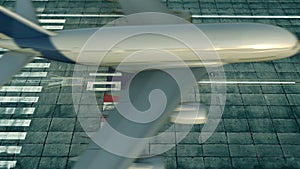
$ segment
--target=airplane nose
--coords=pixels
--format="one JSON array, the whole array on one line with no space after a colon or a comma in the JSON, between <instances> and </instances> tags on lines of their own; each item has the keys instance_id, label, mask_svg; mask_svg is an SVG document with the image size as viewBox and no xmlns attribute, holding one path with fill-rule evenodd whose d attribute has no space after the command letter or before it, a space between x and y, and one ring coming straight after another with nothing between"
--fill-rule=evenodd
<instances>
[{"instance_id":1,"label":"airplane nose","mask_svg":"<svg viewBox=\"0 0 300 169\"><path fill-rule=\"evenodd\" d=\"M228 24L223 24L219 25L217 24L206 25L200 28L207 36L212 43L219 56L222 61L226 63L243 62L251 62L271 60L279 59L289 57L299 52L300 46L297 37L293 34L285 29L275 26L263 24L251 23L232 23Z\"/></svg>"}]
</instances>

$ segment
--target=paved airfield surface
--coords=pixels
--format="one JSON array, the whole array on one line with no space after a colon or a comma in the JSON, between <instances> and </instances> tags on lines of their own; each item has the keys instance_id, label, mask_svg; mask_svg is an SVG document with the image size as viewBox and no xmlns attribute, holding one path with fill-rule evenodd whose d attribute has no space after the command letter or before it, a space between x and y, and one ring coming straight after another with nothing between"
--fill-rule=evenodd
<instances>
[{"instance_id":1,"label":"paved airfield surface","mask_svg":"<svg viewBox=\"0 0 300 169\"><path fill-rule=\"evenodd\" d=\"M171 150L163 154L164 161L168 169L179 168L193 169L212 168L300 168L300 54L290 58L270 62L234 64L224 66L227 80L233 83L227 84L227 102L221 122L212 137L203 144L198 144L198 139L202 126L196 124L186 138L176 146L177 137L184 129L179 126L175 126L169 136L175 139L159 140L152 143L149 148L149 154L154 153L166 146L174 146ZM76 117L76 113L72 101L72 88L70 80L73 74L74 65L51 61L37 58L12 79L7 85L0 90L0 168L33 169L62 169L71 168L74 163L71 158L77 156L87 147L89 140L85 135ZM195 17L192 23L239 22L251 22L266 23L281 26L295 33L300 39L300 1L294 0L167 0L168 7L173 9L190 11ZM50 30L56 30L93 27L99 27L117 18L116 13L121 10L117 3L103 0L35 0L34 4L37 9L42 26ZM209 104L210 100L210 84L200 84L199 89L203 102ZM0 0L0 5L13 9L14 0ZM87 111L87 103L81 103L82 111ZM219 15L222 17L208 17L202 15ZM99 99L103 96L103 92L97 92Z\"/></svg>"}]
</instances>

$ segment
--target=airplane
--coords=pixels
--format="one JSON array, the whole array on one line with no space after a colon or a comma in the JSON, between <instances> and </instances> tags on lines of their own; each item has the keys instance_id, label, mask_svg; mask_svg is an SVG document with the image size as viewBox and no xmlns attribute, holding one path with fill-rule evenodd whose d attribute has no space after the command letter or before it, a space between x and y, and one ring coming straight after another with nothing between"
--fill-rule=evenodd
<instances>
[{"instance_id":1,"label":"airplane","mask_svg":"<svg viewBox=\"0 0 300 169\"><path fill-rule=\"evenodd\" d=\"M204 60L198 57L192 57L191 49L184 48L175 41L170 42L161 36L157 37L154 33L141 36L135 36L129 43L120 43L114 48L104 47L110 39L122 37L124 33L131 34L138 32L161 32L171 35L185 35L181 37L198 37L192 32L187 32L192 26L185 21L190 19L186 13L174 12L179 16L185 19L176 19L168 15L156 14L151 12L161 12L174 15L175 14L158 1L142 0L119 0L126 15L134 14L128 17L125 24L113 23L103 27L101 35L92 48L86 48L86 43L98 33L99 28L76 29L53 32L46 30L39 26L32 4L30 0L16 0L16 14L0 5L0 47L10 50L0 58L0 86L4 85L10 78L35 57L41 57L52 60L83 65L99 66L99 59L103 59L100 66L115 67L117 71L124 72L136 73L127 89L134 89L129 92L131 104L139 110L147 110L149 106L148 99L151 92L157 89L164 92L164 97L168 100L165 104L157 102L158 106L165 106L159 118L149 123L138 123L124 118L122 113L115 109L110 111L110 117L106 120L116 131L135 138L144 138L153 136L168 119L173 111L181 104L180 96L181 92L176 82L160 69L174 73L181 81L185 81L186 73L192 73L196 81L202 79L208 67L219 67L226 64L245 62L258 62L286 58L298 53L300 45L295 35L280 27L263 24L251 23L222 23L193 25L203 33L207 39L201 39L195 42L210 43L199 48L192 48L192 51L200 52ZM142 141L126 142L119 146L117 135L113 135L110 130L106 130L101 133L101 138L108 144L113 143L116 149L122 149L124 154L115 154L103 149L89 149L80 157L74 167L75 169L86 168L93 169L101 167L111 169L126 169L135 161L135 157L141 153L146 143ZM187 84L182 86L183 94L195 84ZM149 45L158 53L154 56L148 53ZM164 53L171 53L180 57L174 60ZM218 58L209 58L210 52L217 53ZM183 61L190 70L183 69L179 61ZM98 54L108 53L105 58L98 58ZM135 54L134 59L125 59L131 53ZM125 113L130 113L132 109L124 107ZM149 12L144 15L133 15L140 12ZM152 16L163 16L152 21ZM85 48L85 55L81 58L83 48ZM126 95L121 94L119 98L124 99ZM91 147L98 146L92 142Z\"/></svg>"}]
</instances>

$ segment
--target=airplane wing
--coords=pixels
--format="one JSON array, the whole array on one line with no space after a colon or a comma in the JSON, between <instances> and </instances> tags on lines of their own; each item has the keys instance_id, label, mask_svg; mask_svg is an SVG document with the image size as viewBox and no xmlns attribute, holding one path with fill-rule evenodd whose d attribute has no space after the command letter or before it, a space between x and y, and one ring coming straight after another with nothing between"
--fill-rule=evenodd
<instances>
[{"instance_id":1,"label":"airplane wing","mask_svg":"<svg viewBox=\"0 0 300 169\"><path fill-rule=\"evenodd\" d=\"M129 15L137 13L151 12L164 13L168 14L175 15L189 21L191 21L191 17L189 13L182 11L174 11L169 9L159 0L119 0L119 2L123 10L124 14ZM170 20L170 18L165 19L163 18L156 18L158 23L161 24L178 24L178 20L173 20L175 21ZM181 23L186 23L186 21L182 21Z\"/></svg>"},{"instance_id":2,"label":"airplane wing","mask_svg":"<svg viewBox=\"0 0 300 169\"><path fill-rule=\"evenodd\" d=\"M0 57L0 87L2 86L15 74L28 63L33 60L34 57L32 55L23 53L15 52L10 51L12 52L7 52L2 55L2 57Z\"/></svg>"},{"instance_id":3,"label":"airplane wing","mask_svg":"<svg viewBox=\"0 0 300 169\"><path fill-rule=\"evenodd\" d=\"M128 139L121 137L118 133L133 138L145 138L153 136L157 134L162 125L169 121L170 115L180 102L181 92L186 92L196 84L192 83L179 87L178 80L174 80L170 75L160 70L146 70L136 75L127 87L129 90L129 101L125 96L124 92L121 92L118 104L124 104L122 111L129 114L133 111L130 107L125 105L128 101L138 110L148 112L143 114L136 114L136 116L140 116L142 120L147 120L148 116L152 114L159 113L157 107L165 107L159 117L150 122L141 123L135 122L124 117L123 114L116 109L111 110L106 114L110 114L105 123L94 135L93 141L96 140L100 140L106 148L101 148L93 142L88 150L87 149L83 155L79 157L78 161L73 169L80 169L84 168L89 169L108 168L119 169L127 169L136 158L127 158L130 157L140 156L148 142L141 139ZM178 69L173 69L172 72L178 77L180 77L179 81L188 81L186 70ZM195 75L195 80L199 80L206 72L205 68L193 68L191 72ZM149 94L152 92L158 90L163 91L165 97L159 96L153 100ZM114 153L119 150L122 151L117 155ZM112 130L109 128L112 127L117 133ZM123 157L122 155L127 155L127 157ZM166 102L161 99L165 98ZM150 106L151 111L148 111ZM113 149L106 149L109 147ZM149 105L149 99L151 103Z\"/></svg>"}]
</instances>

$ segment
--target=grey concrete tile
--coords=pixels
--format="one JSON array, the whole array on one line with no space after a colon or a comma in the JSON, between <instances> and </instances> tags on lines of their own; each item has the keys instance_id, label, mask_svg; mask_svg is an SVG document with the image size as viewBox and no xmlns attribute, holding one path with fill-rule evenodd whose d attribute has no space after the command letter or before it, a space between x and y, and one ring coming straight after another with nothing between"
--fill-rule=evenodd
<instances>
[{"instance_id":1,"label":"grey concrete tile","mask_svg":"<svg viewBox=\"0 0 300 169\"><path fill-rule=\"evenodd\" d=\"M242 144L240 145L247 144L253 144L252 138L250 133L246 132L242 132L244 133L227 133L228 141L229 144Z\"/></svg>"},{"instance_id":2,"label":"grey concrete tile","mask_svg":"<svg viewBox=\"0 0 300 169\"><path fill-rule=\"evenodd\" d=\"M38 95L39 97L38 105L39 104L45 105L50 104L55 104L57 103L58 93L41 93Z\"/></svg>"},{"instance_id":3,"label":"grey concrete tile","mask_svg":"<svg viewBox=\"0 0 300 169\"><path fill-rule=\"evenodd\" d=\"M278 133L277 135L279 140L281 144L294 145L299 145L300 143L300 134L298 133Z\"/></svg>"},{"instance_id":4,"label":"grey concrete tile","mask_svg":"<svg viewBox=\"0 0 300 169\"><path fill-rule=\"evenodd\" d=\"M205 168L231 168L232 166L229 158L223 157L205 157L204 160L205 164Z\"/></svg>"},{"instance_id":5,"label":"grey concrete tile","mask_svg":"<svg viewBox=\"0 0 300 169\"><path fill-rule=\"evenodd\" d=\"M61 93L58 98L58 102L56 103L61 104L65 104L72 105L73 103L72 94L70 93Z\"/></svg>"},{"instance_id":6,"label":"grey concrete tile","mask_svg":"<svg viewBox=\"0 0 300 169\"><path fill-rule=\"evenodd\" d=\"M249 169L257 168L258 166L258 162L257 158L242 158L238 157L240 158L232 158L232 164L234 168L238 168Z\"/></svg>"},{"instance_id":7,"label":"grey concrete tile","mask_svg":"<svg viewBox=\"0 0 300 169\"><path fill-rule=\"evenodd\" d=\"M200 131L205 132L223 132L225 130L224 127L224 120L222 118L222 106L218 105L214 106L213 106L208 115L208 119L206 121L205 125L199 125Z\"/></svg>"},{"instance_id":8,"label":"grey concrete tile","mask_svg":"<svg viewBox=\"0 0 300 169\"><path fill-rule=\"evenodd\" d=\"M222 157L229 156L228 145L222 144L204 144L203 147L203 155L207 157L209 156L210 157Z\"/></svg>"},{"instance_id":9,"label":"grey concrete tile","mask_svg":"<svg viewBox=\"0 0 300 169\"><path fill-rule=\"evenodd\" d=\"M246 80L244 79L251 80L257 80L258 77L257 76L255 72L236 72L235 76L237 80Z\"/></svg>"},{"instance_id":10,"label":"grey concrete tile","mask_svg":"<svg viewBox=\"0 0 300 169\"><path fill-rule=\"evenodd\" d=\"M297 55L296 55L293 57L291 57L291 61L293 61L295 63L299 62L299 58L300 60L299 55L298 53ZM297 32L298 28L297 30L298 27L296 26L295 34L296 32L298 36L298 30ZM296 68L298 67L296 66L295 66Z\"/></svg>"},{"instance_id":11,"label":"grey concrete tile","mask_svg":"<svg viewBox=\"0 0 300 169\"><path fill-rule=\"evenodd\" d=\"M288 157L300 157L300 146L296 145L282 145L282 148L285 156Z\"/></svg>"},{"instance_id":12,"label":"grey concrete tile","mask_svg":"<svg viewBox=\"0 0 300 169\"><path fill-rule=\"evenodd\" d=\"M233 105L243 105L242 98L241 100L241 95L235 94L227 94L226 97L226 105L230 106Z\"/></svg>"},{"instance_id":13,"label":"grey concrete tile","mask_svg":"<svg viewBox=\"0 0 300 169\"><path fill-rule=\"evenodd\" d=\"M42 156L43 154L43 156L52 157L64 157L68 156L69 152L69 149L70 145L68 144L46 144L44 148Z\"/></svg>"},{"instance_id":14,"label":"grey concrete tile","mask_svg":"<svg viewBox=\"0 0 300 169\"><path fill-rule=\"evenodd\" d=\"M259 164L258 168L282 168L286 166L286 163L284 158L280 157L264 157L262 158L258 158L260 166Z\"/></svg>"},{"instance_id":15,"label":"grey concrete tile","mask_svg":"<svg viewBox=\"0 0 300 169\"><path fill-rule=\"evenodd\" d=\"M226 72L232 73L234 70L233 64L226 64L228 65L224 65L223 68L226 74ZM226 75L226 77L227 77L227 76Z\"/></svg>"},{"instance_id":16,"label":"grey concrete tile","mask_svg":"<svg viewBox=\"0 0 300 169\"><path fill-rule=\"evenodd\" d=\"M287 97L289 101L290 105L300 105L300 94L287 94Z\"/></svg>"},{"instance_id":17,"label":"grey concrete tile","mask_svg":"<svg viewBox=\"0 0 300 169\"><path fill-rule=\"evenodd\" d=\"M45 132L49 130L49 128L51 120L50 118L35 118L31 121L30 128L29 126L28 131L43 132Z\"/></svg>"},{"instance_id":18,"label":"grey concrete tile","mask_svg":"<svg viewBox=\"0 0 300 169\"><path fill-rule=\"evenodd\" d=\"M163 161L166 167L167 168L171 168L169 169L173 168L177 168L177 164L176 157L163 157Z\"/></svg>"},{"instance_id":19,"label":"grey concrete tile","mask_svg":"<svg viewBox=\"0 0 300 169\"><path fill-rule=\"evenodd\" d=\"M74 133L71 132L48 132L48 135L46 141L47 144L70 144L72 138L72 134Z\"/></svg>"},{"instance_id":20,"label":"grey concrete tile","mask_svg":"<svg viewBox=\"0 0 300 169\"><path fill-rule=\"evenodd\" d=\"M50 131L57 132L70 132L74 131L75 123L75 118L53 118L51 123L50 130Z\"/></svg>"},{"instance_id":21,"label":"grey concrete tile","mask_svg":"<svg viewBox=\"0 0 300 169\"><path fill-rule=\"evenodd\" d=\"M262 132L267 133L274 132L274 130L272 122L270 119L249 119L248 122L249 122L250 130L253 132Z\"/></svg>"},{"instance_id":22,"label":"grey concrete tile","mask_svg":"<svg viewBox=\"0 0 300 169\"><path fill-rule=\"evenodd\" d=\"M298 119L300 118L300 106L290 106L292 110L294 117Z\"/></svg>"},{"instance_id":23,"label":"grey concrete tile","mask_svg":"<svg viewBox=\"0 0 300 169\"><path fill-rule=\"evenodd\" d=\"M14 169L28 169L26 168L34 169L38 169L38 165L40 160L40 157L15 157L15 160L17 160L16 168L15 166Z\"/></svg>"},{"instance_id":24,"label":"grey concrete tile","mask_svg":"<svg viewBox=\"0 0 300 169\"><path fill-rule=\"evenodd\" d=\"M297 124L296 120L292 119L273 119L274 127L276 131L280 133L284 133L286 132L288 133L299 132L299 128Z\"/></svg>"},{"instance_id":25,"label":"grey concrete tile","mask_svg":"<svg viewBox=\"0 0 300 169\"><path fill-rule=\"evenodd\" d=\"M65 24L64 26L64 30L77 29L79 27L78 24Z\"/></svg>"},{"instance_id":26,"label":"grey concrete tile","mask_svg":"<svg viewBox=\"0 0 300 169\"><path fill-rule=\"evenodd\" d=\"M200 133L199 135L201 138L202 143L207 144L226 144L227 142L227 140L225 132L216 132L212 133L208 132L202 132L200 136Z\"/></svg>"},{"instance_id":27,"label":"grey concrete tile","mask_svg":"<svg viewBox=\"0 0 300 169\"><path fill-rule=\"evenodd\" d=\"M265 99L267 103L267 105L289 105L289 103L285 95L279 94L264 94Z\"/></svg>"},{"instance_id":28,"label":"grey concrete tile","mask_svg":"<svg viewBox=\"0 0 300 169\"><path fill-rule=\"evenodd\" d=\"M295 70L295 68L293 64L291 63L274 63L275 68L277 72L294 72Z\"/></svg>"},{"instance_id":29,"label":"grey concrete tile","mask_svg":"<svg viewBox=\"0 0 300 169\"><path fill-rule=\"evenodd\" d=\"M233 157L255 157L257 156L254 145L229 145L230 155Z\"/></svg>"},{"instance_id":30,"label":"grey concrete tile","mask_svg":"<svg viewBox=\"0 0 300 169\"><path fill-rule=\"evenodd\" d=\"M44 143L46 139L47 133L46 131L44 132L27 132L26 139L23 141L22 142L30 144L44 144Z\"/></svg>"},{"instance_id":31,"label":"grey concrete tile","mask_svg":"<svg viewBox=\"0 0 300 169\"><path fill-rule=\"evenodd\" d=\"M52 117L54 110L54 106L52 105L37 105L34 113L33 116L39 118L37 117L41 118L45 118L50 117L48 118Z\"/></svg>"},{"instance_id":32,"label":"grey concrete tile","mask_svg":"<svg viewBox=\"0 0 300 169\"><path fill-rule=\"evenodd\" d=\"M252 136L255 144L278 144L278 142L277 137L275 133L252 133Z\"/></svg>"},{"instance_id":33,"label":"grey concrete tile","mask_svg":"<svg viewBox=\"0 0 300 169\"><path fill-rule=\"evenodd\" d=\"M71 117L72 118L76 117L76 115L77 115L75 110L74 105L56 105L55 108L53 117L62 118L67 118Z\"/></svg>"},{"instance_id":34,"label":"grey concrete tile","mask_svg":"<svg viewBox=\"0 0 300 169\"><path fill-rule=\"evenodd\" d=\"M40 82L45 84L42 84L46 86L44 88L43 86L42 92L45 93L59 93L60 89L59 86L47 86L51 83L47 81L48 82Z\"/></svg>"},{"instance_id":35,"label":"grey concrete tile","mask_svg":"<svg viewBox=\"0 0 300 169\"><path fill-rule=\"evenodd\" d=\"M64 158L60 157L41 157L40 163L38 168L40 169L44 169L65 168L67 163L67 159L65 156Z\"/></svg>"},{"instance_id":36,"label":"grey concrete tile","mask_svg":"<svg viewBox=\"0 0 300 169\"><path fill-rule=\"evenodd\" d=\"M80 21L80 18L67 18L66 21L65 25L66 24L77 24L78 25ZM78 27L78 26L77 25L77 27Z\"/></svg>"},{"instance_id":37,"label":"grey concrete tile","mask_svg":"<svg viewBox=\"0 0 300 169\"><path fill-rule=\"evenodd\" d=\"M225 106L224 113L223 111L223 115L222 117L226 119L226 118L230 119L235 118L242 118L240 119L246 118L246 116L245 111L243 106Z\"/></svg>"},{"instance_id":38,"label":"grey concrete tile","mask_svg":"<svg viewBox=\"0 0 300 169\"><path fill-rule=\"evenodd\" d=\"M255 72L255 70L252 64L253 63L240 63L236 64L233 64L234 70L237 72Z\"/></svg>"},{"instance_id":39,"label":"grey concrete tile","mask_svg":"<svg viewBox=\"0 0 300 169\"><path fill-rule=\"evenodd\" d=\"M227 85L226 88L226 93L229 94L234 94L239 93L239 90L238 85L237 85L229 84L231 85ZM228 79L226 80L230 81L232 80ZM229 78L227 75L226 78Z\"/></svg>"},{"instance_id":40,"label":"grey concrete tile","mask_svg":"<svg viewBox=\"0 0 300 169\"><path fill-rule=\"evenodd\" d=\"M284 85L283 88L285 92L285 93L292 94L299 94L300 90L300 86L298 85Z\"/></svg>"},{"instance_id":41,"label":"grey concrete tile","mask_svg":"<svg viewBox=\"0 0 300 169\"><path fill-rule=\"evenodd\" d=\"M42 153L44 145L42 144L22 144L22 147L20 156L31 157L38 157L42 155Z\"/></svg>"},{"instance_id":42,"label":"grey concrete tile","mask_svg":"<svg viewBox=\"0 0 300 169\"><path fill-rule=\"evenodd\" d=\"M285 14L284 10L280 9L268 9L268 13L271 15L284 15ZM278 25L280 25L279 23Z\"/></svg>"},{"instance_id":43,"label":"grey concrete tile","mask_svg":"<svg viewBox=\"0 0 300 169\"><path fill-rule=\"evenodd\" d=\"M290 158L286 158L286 166L289 168L300 168L300 164L299 161L300 159L299 158L291 157Z\"/></svg>"},{"instance_id":44,"label":"grey concrete tile","mask_svg":"<svg viewBox=\"0 0 300 169\"><path fill-rule=\"evenodd\" d=\"M269 112L267 106L245 106L245 112L247 116L248 119L265 118L270 118Z\"/></svg>"},{"instance_id":45,"label":"grey concrete tile","mask_svg":"<svg viewBox=\"0 0 300 169\"><path fill-rule=\"evenodd\" d=\"M264 81L266 80L273 79L278 79L278 77L277 73L273 72L258 72L256 73L258 78Z\"/></svg>"},{"instance_id":46,"label":"grey concrete tile","mask_svg":"<svg viewBox=\"0 0 300 169\"><path fill-rule=\"evenodd\" d=\"M258 85L239 85L240 92L244 94L258 94L262 93L261 87Z\"/></svg>"},{"instance_id":47,"label":"grey concrete tile","mask_svg":"<svg viewBox=\"0 0 300 169\"><path fill-rule=\"evenodd\" d=\"M266 105L266 102L263 96L264 95L258 94L242 94L243 101L244 105L249 106L255 106Z\"/></svg>"},{"instance_id":48,"label":"grey concrete tile","mask_svg":"<svg viewBox=\"0 0 300 169\"><path fill-rule=\"evenodd\" d=\"M178 157L177 164L178 162L178 168L182 168L183 169L183 168L194 169L202 169L206 168L204 166L204 162L203 157Z\"/></svg>"},{"instance_id":49,"label":"grey concrete tile","mask_svg":"<svg viewBox=\"0 0 300 169\"><path fill-rule=\"evenodd\" d=\"M295 69L297 72L300 72L300 63L294 62L293 62ZM297 24L297 22L293 22L293 24Z\"/></svg>"},{"instance_id":50,"label":"grey concrete tile","mask_svg":"<svg viewBox=\"0 0 300 169\"><path fill-rule=\"evenodd\" d=\"M297 72L278 72L277 74L279 79L283 80L287 80L288 81L292 79L299 79L299 76Z\"/></svg>"},{"instance_id":51,"label":"grey concrete tile","mask_svg":"<svg viewBox=\"0 0 300 169\"><path fill-rule=\"evenodd\" d=\"M259 157L282 157L283 155L281 149L279 145L255 145L256 150L258 158Z\"/></svg>"},{"instance_id":52,"label":"grey concrete tile","mask_svg":"<svg viewBox=\"0 0 300 169\"><path fill-rule=\"evenodd\" d=\"M203 155L202 150L202 145L190 145L180 144L176 146L177 150L177 156L186 157L201 157Z\"/></svg>"},{"instance_id":53,"label":"grey concrete tile","mask_svg":"<svg viewBox=\"0 0 300 169\"><path fill-rule=\"evenodd\" d=\"M245 132L249 131L249 128L248 123L246 119L224 119L224 123L226 131L229 132Z\"/></svg>"},{"instance_id":54,"label":"grey concrete tile","mask_svg":"<svg viewBox=\"0 0 300 169\"><path fill-rule=\"evenodd\" d=\"M211 91L211 86L206 84L200 84L198 85L199 89L199 93L210 93Z\"/></svg>"},{"instance_id":55,"label":"grey concrete tile","mask_svg":"<svg viewBox=\"0 0 300 169\"><path fill-rule=\"evenodd\" d=\"M186 143L197 144L199 143L199 139L200 135L198 132L189 132L186 136L186 133L184 132L176 132L176 142L182 144ZM180 140L181 138L185 138L181 140Z\"/></svg>"},{"instance_id":56,"label":"grey concrete tile","mask_svg":"<svg viewBox=\"0 0 300 169\"><path fill-rule=\"evenodd\" d=\"M294 115L290 107L288 106L269 106L270 112L270 116L274 119L293 119L294 117Z\"/></svg>"},{"instance_id":57,"label":"grey concrete tile","mask_svg":"<svg viewBox=\"0 0 300 169\"><path fill-rule=\"evenodd\" d=\"M268 94L283 94L284 92L283 88L282 86L274 85L260 85L262 89L262 92Z\"/></svg>"},{"instance_id":58,"label":"grey concrete tile","mask_svg":"<svg viewBox=\"0 0 300 169\"><path fill-rule=\"evenodd\" d=\"M225 76L228 81L232 81L236 80L235 73L233 70L224 70L225 72Z\"/></svg>"}]
</instances>

